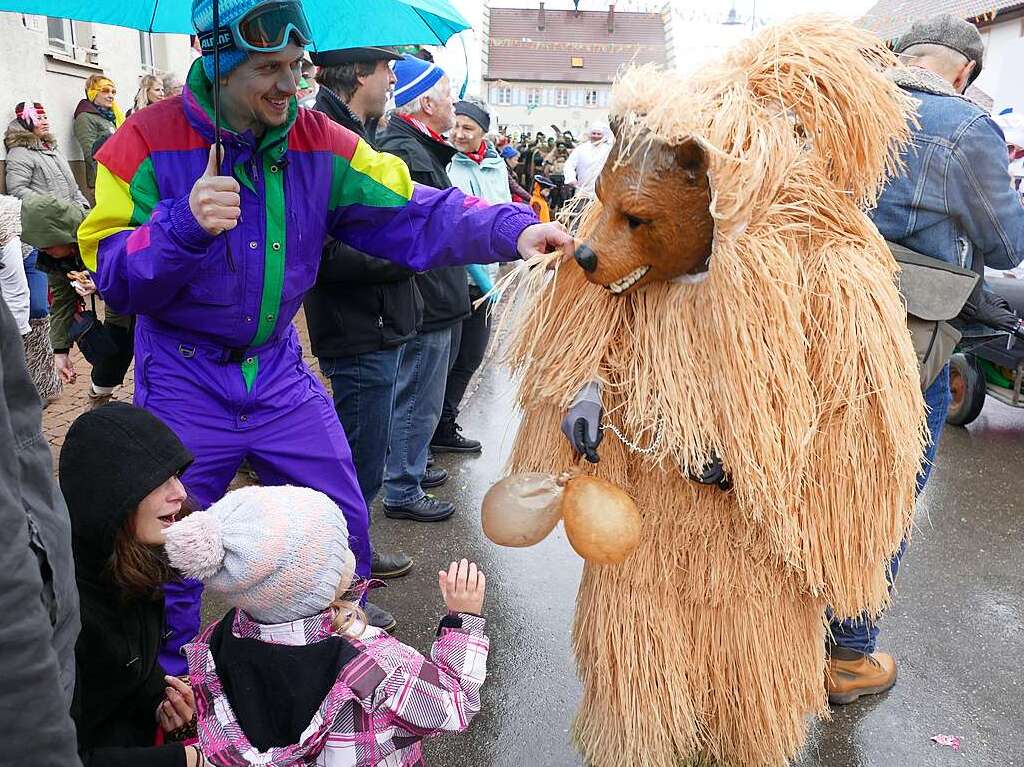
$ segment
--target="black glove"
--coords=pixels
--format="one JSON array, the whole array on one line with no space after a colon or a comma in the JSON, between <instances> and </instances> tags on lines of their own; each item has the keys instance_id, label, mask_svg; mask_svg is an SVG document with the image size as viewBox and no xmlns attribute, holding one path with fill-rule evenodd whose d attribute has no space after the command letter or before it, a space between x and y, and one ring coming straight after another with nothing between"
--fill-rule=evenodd
<instances>
[{"instance_id":1,"label":"black glove","mask_svg":"<svg viewBox=\"0 0 1024 767\"><path fill-rule=\"evenodd\" d=\"M690 472L688 476L691 480L704 485L715 486L724 491L729 491L732 487L732 483L731 478L725 470L721 461L715 452L711 452L710 461L705 466L700 474Z\"/></svg>"},{"instance_id":2,"label":"black glove","mask_svg":"<svg viewBox=\"0 0 1024 767\"><path fill-rule=\"evenodd\" d=\"M598 463L600 459L597 453L597 449L603 438L603 432L601 428L601 422L603 411L601 404L593 401L581 401L572 406L563 420L561 429L563 433L572 445L575 451L592 463Z\"/></svg>"}]
</instances>

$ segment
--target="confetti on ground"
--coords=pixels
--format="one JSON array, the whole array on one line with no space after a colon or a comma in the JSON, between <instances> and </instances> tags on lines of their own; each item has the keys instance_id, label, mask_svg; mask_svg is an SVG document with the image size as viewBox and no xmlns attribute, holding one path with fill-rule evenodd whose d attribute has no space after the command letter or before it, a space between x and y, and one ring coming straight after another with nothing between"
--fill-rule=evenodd
<instances>
[{"instance_id":1,"label":"confetti on ground","mask_svg":"<svg viewBox=\"0 0 1024 767\"><path fill-rule=\"evenodd\" d=\"M951 747L954 752L959 752L961 747L961 741L959 736L940 735L932 736L931 740L939 745Z\"/></svg>"}]
</instances>

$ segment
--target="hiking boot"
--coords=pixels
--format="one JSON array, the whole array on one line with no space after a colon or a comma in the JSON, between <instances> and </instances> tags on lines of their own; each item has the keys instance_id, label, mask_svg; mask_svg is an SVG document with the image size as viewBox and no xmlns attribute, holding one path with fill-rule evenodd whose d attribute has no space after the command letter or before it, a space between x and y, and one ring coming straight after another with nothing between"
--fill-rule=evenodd
<instances>
[{"instance_id":1,"label":"hiking boot","mask_svg":"<svg viewBox=\"0 0 1024 767\"><path fill-rule=\"evenodd\" d=\"M368 624L388 632L392 631L397 625L396 619L386 610L368 601L362 607L367 619Z\"/></svg>"},{"instance_id":2,"label":"hiking boot","mask_svg":"<svg viewBox=\"0 0 1024 767\"><path fill-rule=\"evenodd\" d=\"M389 519L406 519L421 522L437 522L449 518L455 511L454 505L446 501L441 501L428 494L411 503L399 506L389 506L387 503L383 504L383 512Z\"/></svg>"},{"instance_id":3,"label":"hiking boot","mask_svg":"<svg viewBox=\"0 0 1024 767\"><path fill-rule=\"evenodd\" d=\"M113 397L113 393L107 393L103 394L94 392L90 389L88 393L88 409L93 410L100 407L110 401Z\"/></svg>"},{"instance_id":4,"label":"hiking boot","mask_svg":"<svg viewBox=\"0 0 1024 767\"><path fill-rule=\"evenodd\" d=\"M377 550L372 550L371 575L376 578L387 579L400 577L408 573L412 568L413 560L403 553L383 553Z\"/></svg>"},{"instance_id":5,"label":"hiking boot","mask_svg":"<svg viewBox=\"0 0 1024 767\"><path fill-rule=\"evenodd\" d=\"M424 477L420 483L422 488L427 489L439 487L444 484L448 480L449 476L448 472L443 468L428 468L425 473Z\"/></svg>"},{"instance_id":6,"label":"hiking boot","mask_svg":"<svg viewBox=\"0 0 1024 767\"><path fill-rule=\"evenodd\" d=\"M461 435L461 428L456 422L440 422L430 443L430 447L433 451L441 453L445 452L458 453L477 453L481 451L481 442L476 440L468 439Z\"/></svg>"},{"instance_id":7,"label":"hiking boot","mask_svg":"<svg viewBox=\"0 0 1024 767\"><path fill-rule=\"evenodd\" d=\"M863 696L882 693L892 688L896 681L897 671L895 660L891 655L881 652L866 654L840 647L832 647L827 665L825 680L829 703L833 705L843 705L851 703Z\"/></svg>"}]
</instances>

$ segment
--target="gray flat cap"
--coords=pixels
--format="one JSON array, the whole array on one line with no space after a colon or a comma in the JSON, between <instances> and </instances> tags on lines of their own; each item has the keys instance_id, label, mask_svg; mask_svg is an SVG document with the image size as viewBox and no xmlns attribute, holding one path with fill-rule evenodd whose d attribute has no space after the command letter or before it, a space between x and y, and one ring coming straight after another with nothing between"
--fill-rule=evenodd
<instances>
[{"instance_id":1,"label":"gray flat cap","mask_svg":"<svg viewBox=\"0 0 1024 767\"><path fill-rule=\"evenodd\" d=\"M972 24L951 14L941 14L917 21L896 42L894 49L897 54L902 53L910 47L919 44L931 44L943 46L962 54L969 60L976 63L969 82L973 82L981 72L984 53L984 45L978 29Z\"/></svg>"}]
</instances>

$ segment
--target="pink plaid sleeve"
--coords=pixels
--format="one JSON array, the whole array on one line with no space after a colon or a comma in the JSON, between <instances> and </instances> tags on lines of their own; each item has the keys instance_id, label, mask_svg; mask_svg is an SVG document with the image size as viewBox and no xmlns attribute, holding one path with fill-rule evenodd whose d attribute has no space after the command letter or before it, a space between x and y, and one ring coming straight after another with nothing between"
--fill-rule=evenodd
<instances>
[{"instance_id":1,"label":"pink plaid sleeve","mask_svg":"<svg viewBox=\"0 0 1024 767\"><path fill-rule=\"evenodd\" d=\"M414 736L424 737L441 732L464 731L480 709L480 689L485 680L489 641L484 633L485 621L479 616L459 614L463 628L443 628L431 651L431 662L417 652L409 653L403 661L378 688L375 714L389 713L392 718L391 725Z\"/></svg>"}]
</instances>

